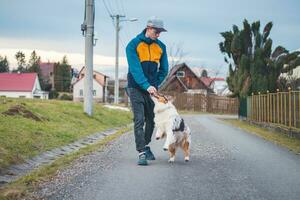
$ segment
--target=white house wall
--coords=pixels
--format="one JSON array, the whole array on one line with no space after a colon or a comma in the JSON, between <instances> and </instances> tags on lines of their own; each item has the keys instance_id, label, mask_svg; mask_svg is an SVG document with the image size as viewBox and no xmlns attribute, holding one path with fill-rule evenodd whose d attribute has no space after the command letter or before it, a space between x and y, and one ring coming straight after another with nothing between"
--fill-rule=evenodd
<instances>
[{"instance_id":1,"label":"white house wall","mask_svg":"<svg viewBox=\"0 0 300 200\"><path fill-rule=\"evenodd\" d=\"M38 77L36 77L33 89L34 92L36 89L41 91L41 88Z\"/></svg>"},{"instance_id":2,"label":"white house wall","mask_svg":"<svg viewBox=\"0 0 300 200\"><path fill-rule=\"evenodd\" d=\"M10 97L14 98L18 98L22 97L27 98L33 98L32 93L33 92L21 92L5 91L0 91L0 96Z\"/></svg>"},{"instance_id":3,"label":"white house wall","mask_svg":"<svg viewBox=\"0 0 300 200\"><path fill-rule=\"evenodd\" d=\"M82 90L84 95L84 78L83 78L76 83L73 88L73 97L74 101L78 101L78 100L83 98L84 96L80 96L80 90ZM103 97L103 86L98 83L98 82L93 79L93 90L96 90L96 96L93 96L93 99L98 99L96 100L102 101Z\"/></svg>"}]
</instances>

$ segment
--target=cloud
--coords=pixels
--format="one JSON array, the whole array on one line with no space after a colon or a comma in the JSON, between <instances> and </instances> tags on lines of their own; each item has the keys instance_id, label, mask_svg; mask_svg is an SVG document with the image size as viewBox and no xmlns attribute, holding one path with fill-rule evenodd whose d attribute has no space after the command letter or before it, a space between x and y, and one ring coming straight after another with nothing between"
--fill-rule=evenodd
<instances>
[{"instance_id":1,"label":"cloud","mask_svg":"<svg viewBox=\"0 0 300 200\"><path fill-rule=\"evenodd\" d=\"M65 56L66 54L69 64L76 66L83 66L84 64L85 58L84 54L80 53L59 52L57 51L40 50L36 50L36 52L41 58L42 62L58 62L62 60L63 56ZM3 56L7 56L8 59L11 67L17 66L17 62L15 58L15 54L19 51L21 51L25 54L26 60L28 60L33 50L31 49L25 49L5 48L0 48L0 54ZM94 65L104 66L109 67L115 66L115 57L99 55L100 54L94 54ZM122 66L127 66L127 62L125 57L119 57L119 65Z\"/></svg>"}]
</instances>

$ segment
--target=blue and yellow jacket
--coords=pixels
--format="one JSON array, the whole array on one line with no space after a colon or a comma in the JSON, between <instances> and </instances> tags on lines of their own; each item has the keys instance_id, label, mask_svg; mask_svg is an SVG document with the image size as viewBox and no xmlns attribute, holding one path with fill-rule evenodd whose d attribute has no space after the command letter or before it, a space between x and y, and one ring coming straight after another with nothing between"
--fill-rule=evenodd
<instances>
[{"instance_id":1,"label":"blue and yellow jacket","mask_svg":"<svg viewBox=\"0 0 300 200\"><path fill-rule=\"evenodd\" d=\"M128 88L139 88L145 90L150 86L158 87L166 77L168 72L168 62L166 50L166 46L159 40L153 40L149 38L145 37L145 33L146 29L130 41L126 48L126 52L128 64L129 68L127 77L128 81Z\"/></svg>"}]
</instances>

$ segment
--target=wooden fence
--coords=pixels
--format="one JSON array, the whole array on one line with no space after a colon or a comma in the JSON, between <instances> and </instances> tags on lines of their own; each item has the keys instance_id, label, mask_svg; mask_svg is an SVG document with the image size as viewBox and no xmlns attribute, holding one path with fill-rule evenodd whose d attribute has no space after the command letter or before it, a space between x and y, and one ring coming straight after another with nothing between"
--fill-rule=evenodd
<instances>
[{"instance_id":1,"label":"wooden fence","mask_svg":"<svg viewBox=\"0 0 300 200\"><path fill-rule=\"evenodd\" d=\"M210 95L206 96L202 94L177 93L168 93L168 95L170 95L175 98L174 100L174 104L178 110L184 110L195 111L204 112L215 113L234 114L238 114L238 110L239 104L238 99L234 98L216 96L214 95Z\"/></svg>"},{"instance_id":2,"label":"wooden fence","mask_svg":"<svg viewBox=\"0 0 300 200\"><path fill-rule=\"evenodd\" d=\"M251 120L259 122L272 123L291 128L300 128L300 91L290 91L286 92L282 92L262 94L253 95L247 98L247 118L251 119Z\"/></svg>"}]
</instances>

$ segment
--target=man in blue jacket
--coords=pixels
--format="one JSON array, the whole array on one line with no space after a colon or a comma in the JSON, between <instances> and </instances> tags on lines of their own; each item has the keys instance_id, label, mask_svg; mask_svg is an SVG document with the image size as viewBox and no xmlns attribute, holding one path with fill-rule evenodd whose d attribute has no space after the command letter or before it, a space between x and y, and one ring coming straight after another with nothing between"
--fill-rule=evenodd
<instances>
[{"instance_id":1,"label":"man in blue jacket","mask_svg":"<svg viewBox=\"0 0 300 200\"><path fill-rule=\"evenodd\" d=\"M163 21L155 17L153 17L148 20L146 28L142 32L129 42L126 48L126 52L129 69L127 77L128 81L128 92L131 103L134 116L134 130L136 149L139 153L138 165L146 165L148 164L147 160L156 160L149 146L154 128L154 115L153 111L154 107L154 103L151 99L150 95L157 92L158 87L163 81L167 75L168 71L168 62L166 50L166 47L158 38L161 32L167 32L164 28ZM144 130L144 123L146 124Z\"/></svg>"}]
</instances>

